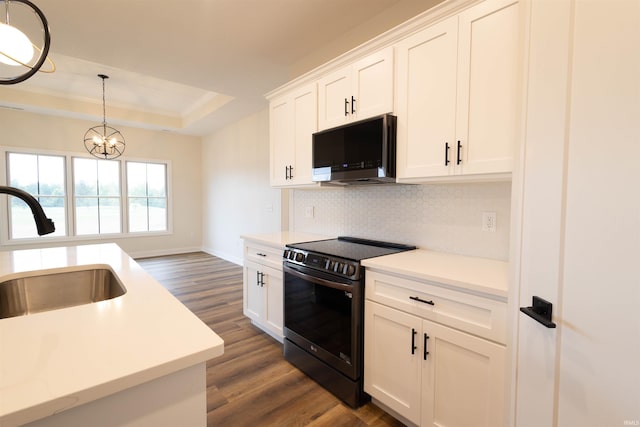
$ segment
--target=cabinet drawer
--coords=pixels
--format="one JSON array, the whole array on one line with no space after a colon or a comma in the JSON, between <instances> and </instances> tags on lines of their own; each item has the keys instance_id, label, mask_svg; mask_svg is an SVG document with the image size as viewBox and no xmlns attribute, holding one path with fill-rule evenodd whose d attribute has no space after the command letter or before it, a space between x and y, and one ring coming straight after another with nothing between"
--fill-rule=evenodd
<instances>
[{"instance_id":1,"label":"cabinet drawer","mask_svg":"<svg viewBox=\"0 0 640 427\"><path fill-rule=\"evenodd\" d=\"M367 271L366 278L365 294L367 299L430 320L500 343L506 343L506 327L507 309L506 302L454 290L432 282L412 280L376 272Z\"/></svg>"},{"instance_id":2,"label":"cabinet drawer","mask_svg":"<svg viewBox=\"0 0 640 427\"><path fill-rule=\"evenodd\" d=\"M245 245L245 259L259 263L263 265L272 267L282 272L283 248L279 248L262 245L251 242L247 242Z\"/></svg>"}]
</instances>

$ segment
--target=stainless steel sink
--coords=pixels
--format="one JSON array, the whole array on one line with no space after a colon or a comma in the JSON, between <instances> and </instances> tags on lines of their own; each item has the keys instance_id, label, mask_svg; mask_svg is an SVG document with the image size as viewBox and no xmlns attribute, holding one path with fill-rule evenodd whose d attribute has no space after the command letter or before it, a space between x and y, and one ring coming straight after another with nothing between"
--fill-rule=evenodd
<instances>
[{"instance_id":1,"label":"stainless steel sink","mask_svg":"<svg viewBox=\"0 0 640 427\"><path fill-rule=\"evenodd\" d=\"M32 272L0 283L0 318L7 318L97 302L115 298L126 294L126 289L114 273L110 269L106 268L94 268L72 271L59 272L36 275Z\"/></svg>"}]
</instances>

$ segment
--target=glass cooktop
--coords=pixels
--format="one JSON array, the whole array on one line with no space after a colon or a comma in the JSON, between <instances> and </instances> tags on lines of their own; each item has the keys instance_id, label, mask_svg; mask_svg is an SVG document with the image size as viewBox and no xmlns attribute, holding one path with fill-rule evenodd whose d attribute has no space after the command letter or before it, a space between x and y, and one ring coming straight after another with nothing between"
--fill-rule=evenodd
<instances>
[{"instance_id":1,"label":"glass cooktop","mask_svg":"<svg viewBox=\"0 0 640 427\"><path fill-rule=\"evenodd\" d=\"M416 249L416 247L408 245L349 237L342 236L334 239L307 242L287 245L287 247L346 259L356 261Z\"/></svg>"}]
</instances>

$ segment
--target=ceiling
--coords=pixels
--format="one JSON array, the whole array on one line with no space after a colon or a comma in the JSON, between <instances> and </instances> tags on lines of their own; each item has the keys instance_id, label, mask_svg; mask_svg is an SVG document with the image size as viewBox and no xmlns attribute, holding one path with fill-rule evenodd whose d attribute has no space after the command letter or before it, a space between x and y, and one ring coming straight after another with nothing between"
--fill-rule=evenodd
<instances>
[{"instance_id":1,"label":"ceiling","mask_svg":"<svg viewBox=\"0 0 640 427\"><path fill-rule=\"evenodd\" d=\"M14 85L0 87L0 107L102 121L102 83L97 74L107 74L106 87L107 119L109 123L164 130L193 135L206 135L227 124L266 107L264 95L299 74L349 50L370 38L390 28L443 0L109 0L33 0L48 18L52 40L50 55L56 65L56 72L51 74L39 73L27 81Z\"/></svg>"}]
</instances>

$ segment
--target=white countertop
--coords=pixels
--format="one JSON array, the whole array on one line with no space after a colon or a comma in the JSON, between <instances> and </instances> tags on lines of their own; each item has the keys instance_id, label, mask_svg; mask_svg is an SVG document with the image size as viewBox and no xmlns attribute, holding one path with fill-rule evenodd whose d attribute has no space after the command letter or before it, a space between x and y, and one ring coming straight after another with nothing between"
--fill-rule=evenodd
<instances>
[{"instance_id":1,"label":"white countertop","mask_svg":"<svg viewBox=\"0 0 640 427\"><path fill-rule=\"evenodd\" d=\"M206 361L223 353L223 340L166 290L115 244L92 245L0 252L0 281L11 279L24 272L55 269L60 271L73 270L75 266L108 264L128 290L123 296L111 300L0 320L0 425L6 427L23 424L103 397Z\"/></svg>"},{"instance_id":2,"label":"white countertop","mask_svg":"<svg viewBox=\"0 0 640 427\"><path fill-rule=\"evenodd\" d=\"M334 237L307 233L282 231L283 232L279 232L256 234L242 235L241 238L270 246L283 247L289 244L321 240L330 239Z\"/></svg>"},{"instance_id":3,"label":"white countertop","mask_svg":"<svg viewBox=\"0 0 640 427\"><path fill-rule=\"evenodd\" d=\"M434 282L464 290L504 298L508 297L508 274L509 264L503 261L436 252L423 249L410 251L363 260L362 264L368 269L423 280Z\"/></svg>"}]
</instances>

